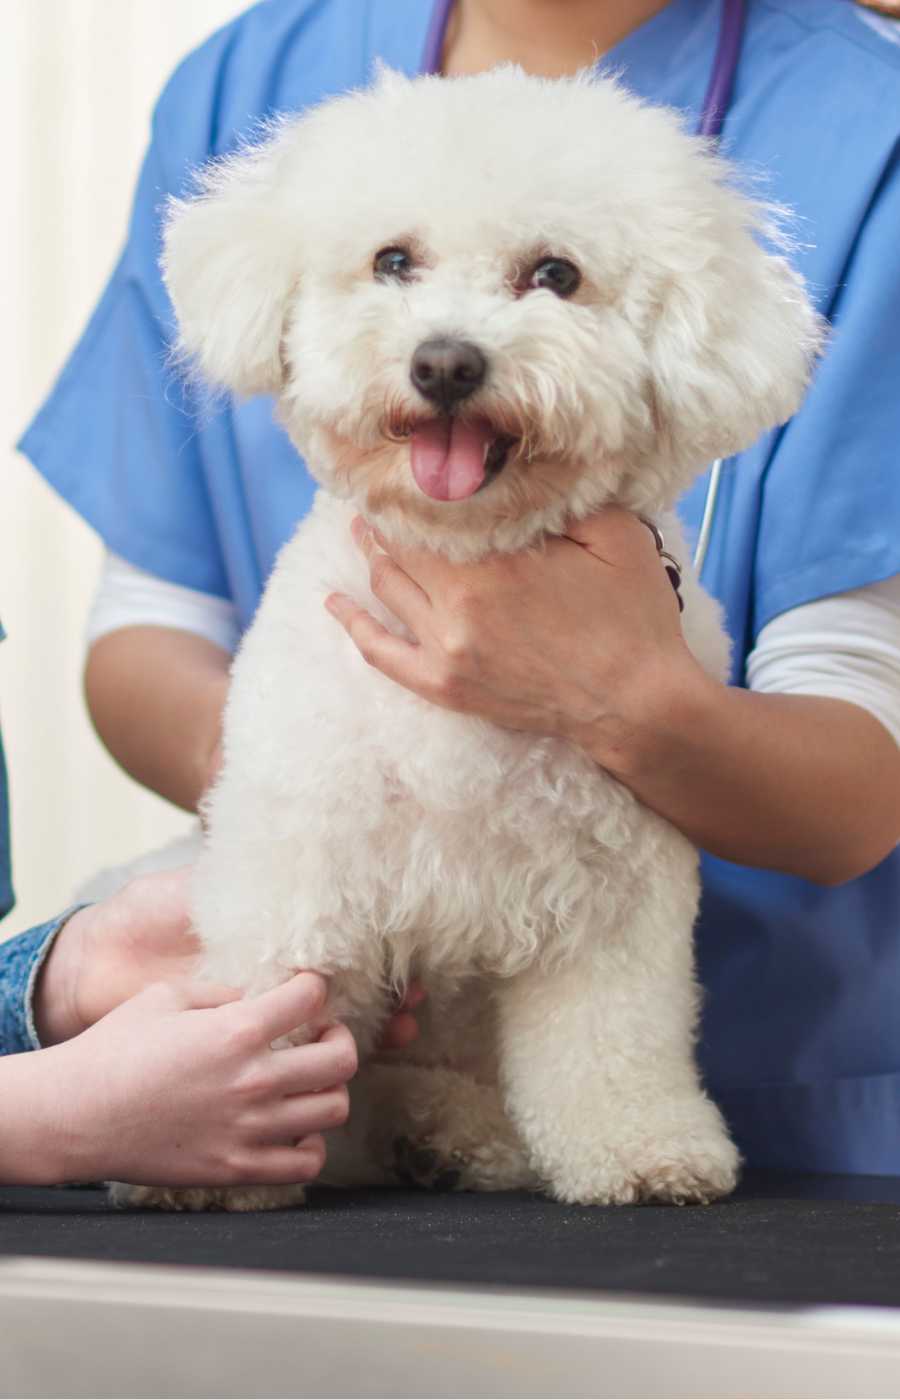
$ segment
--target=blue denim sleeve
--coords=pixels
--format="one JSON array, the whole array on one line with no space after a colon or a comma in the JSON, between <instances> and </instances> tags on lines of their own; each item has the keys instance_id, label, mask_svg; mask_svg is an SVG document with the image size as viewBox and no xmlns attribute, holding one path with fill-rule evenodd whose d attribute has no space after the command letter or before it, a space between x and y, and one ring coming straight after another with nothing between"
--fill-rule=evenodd
<instances>
[{"instance_id":1,"label":"blue denim sleeve","mask_svg":"<svg viewBox=\"0 0 900 1400\"><path fill-rule=\"evenodd\" d=\"M33 1017L33 997L38 975L56 937L67 920L77 910L73 908L53 920L0 944L0 1055L9 1055L41 1048Z\"/></svg>"}]
</instances>

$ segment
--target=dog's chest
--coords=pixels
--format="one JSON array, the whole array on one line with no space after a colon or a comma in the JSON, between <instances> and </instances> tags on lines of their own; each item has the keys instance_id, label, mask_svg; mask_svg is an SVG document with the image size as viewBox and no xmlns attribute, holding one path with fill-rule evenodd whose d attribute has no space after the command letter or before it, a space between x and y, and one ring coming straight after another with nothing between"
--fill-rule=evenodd
<instances>
[{"instance_id":1,"label":"dog's chest","mask_svg":"<svg viewBox=\"0 0 900 1400\"><path fill-rule=\"evenodd\" d=\"M373 917L385 938L414 952L411 941L427 937L436 963L478 960L504 972L553 940L571 941L577 931L613 920L659 837L659 821L569 741L508 731L431 705L368 666L323 603L330 592L342 591L391 622L368 588L368 567L348 536L352 510L321 497L312 516L283 553L256 622L238 659L227 721L229 751L244 755L247 785L230 800L270 828L277 810L278 840L296 843L308 881L327 869L329 888L338 891L345 925L348 905L366 909L358 934L369 937Z\"/></svg>"}]
</instances>

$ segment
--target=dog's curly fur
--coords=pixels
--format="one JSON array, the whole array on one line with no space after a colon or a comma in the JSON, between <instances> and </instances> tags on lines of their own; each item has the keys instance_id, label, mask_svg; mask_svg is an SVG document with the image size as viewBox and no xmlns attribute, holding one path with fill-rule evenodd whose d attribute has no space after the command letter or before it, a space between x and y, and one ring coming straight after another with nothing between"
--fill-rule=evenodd
<instances>
[{"instance_id":1,"label":"dog's curly fur","mask_svg":"<svg viewBox=\"0 0 900 1400\"><path fill-rule=\"evenodd\" d=\"M391 992L418 974L430 992L421 1034L411 1049L365 1065L352 1086L349 1124L331 1135L325 1180L342 1184L406 1180L466 1190L540 1186L564 1202L705 1201L732 1189L739 1160L718 1112L701 1088L692 1054L698 1003L691 932L698 902L697 855L687 839L564 739L511 732L428 704L366 665L322 601L341 590L398 633L404 628L370 592L368 568L348 534L358 510L387 535L462 560L533 545L612 500L654 518L677 540L673 503L710 459L739 451L796 411L823 337L799 279L782 256L762 248L766 218L707 144L687 135L675 114L639 103L613 81L586 76L550 83L509 68L455 80L381 73L370 89L330 101L202 173L196 197L172 204L163 261L185 349L209 381L242 394L275 394L283 424L325 489L282 555L235 663L225 722L225 770L211 795L195 905L209 977L256 993L309 966L331 978L330 1010L346 1017L366 1056L388 1011ZM410 469L410 433L433 412L410 380L411 355L423 341L450 337L476 344L488 363L487 381L462 411L516 444L499 475L463 501L435 501L418 488ZM119 1199L173 1207L251 1209L300 1202L302 1187L203 1192L119 1187ZM723 677L728 656L717 610L687 571L683 625L688 644L708 671ZM527 270L547 256L567 258L583 275L572 298L528 288ZM415 270L405 282L373 277L374 256L385 246L406 248ZM497 1059L499 1083L481 1082L465 1065Z\"/></svg>"}]
</instances>

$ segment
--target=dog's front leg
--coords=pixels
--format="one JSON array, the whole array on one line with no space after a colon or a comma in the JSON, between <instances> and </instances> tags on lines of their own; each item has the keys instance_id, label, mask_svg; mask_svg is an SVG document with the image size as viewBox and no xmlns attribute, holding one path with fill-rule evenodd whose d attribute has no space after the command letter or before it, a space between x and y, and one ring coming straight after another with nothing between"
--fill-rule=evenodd
<instances>
[{"instance_id":1,"label":"dog's front leg","mask_svg":"<svg viewBox=\"0 0 900 1400\"><path fill-rule=\"evenodd\" d=\"M514 977L501 989L498 1000L502 1076L508 1114L531 1153L531 1163L554 1198L585 1204L623 1204L651 1200L674 1202L708 1201L734 1188L739 1159L719 1112L701 1089L692 1055L696 997L692 974L689 926L681 931L681 956L656 962L648 953L659 940L659 932L647 943L636 928L610 948L585 943L579 953L554 969L536 966Z\"/></svg>"}]
</instances>

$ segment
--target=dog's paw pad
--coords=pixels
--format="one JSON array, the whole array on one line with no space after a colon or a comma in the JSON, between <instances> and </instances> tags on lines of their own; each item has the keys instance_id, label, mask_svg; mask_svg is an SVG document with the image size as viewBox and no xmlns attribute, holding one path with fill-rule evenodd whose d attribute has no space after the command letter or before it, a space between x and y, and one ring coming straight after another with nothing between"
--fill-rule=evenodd
<instances>
[{"instance_id":1,"label":"dog's paw pad","mask_svg":"<svg viewBox=\"0 0 900 1400\"><path fill-rule=\"evenodd\" d=\"M392 1149L395 1162L395 1176L403 1185L413 1185L437 1191L447 1191L455 1189L461 1180L463 1161L459 1154L452 1152L448 1158L433 1148L421 1146L407 1137L400 1137L393 1142Z\"/></svg>"},{"instance_id":2,"label":"dog's paw pad","mask_svg":"<svg viewBox=\"0 0 900 1400\"><path fill-rule=\"evenodd\" d=\"M440 1154L436 1150L428 1148L419 1148L411 1151L408 1160L411 1168L417 1179L426 1180L434 1174L441 1162Z\"/></svg>"}]
</instances>

